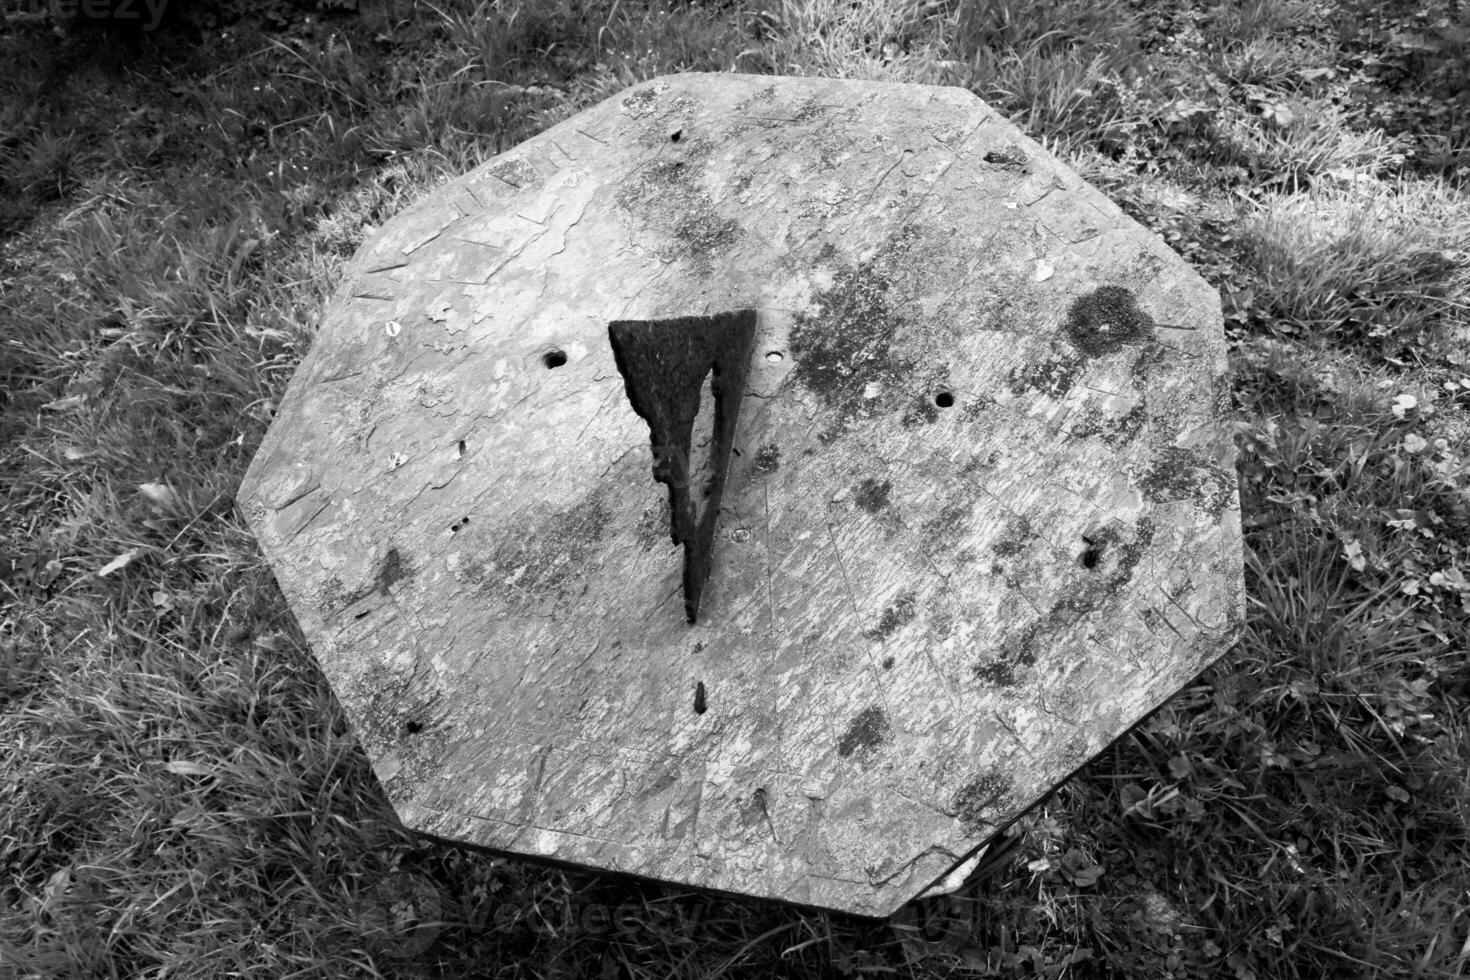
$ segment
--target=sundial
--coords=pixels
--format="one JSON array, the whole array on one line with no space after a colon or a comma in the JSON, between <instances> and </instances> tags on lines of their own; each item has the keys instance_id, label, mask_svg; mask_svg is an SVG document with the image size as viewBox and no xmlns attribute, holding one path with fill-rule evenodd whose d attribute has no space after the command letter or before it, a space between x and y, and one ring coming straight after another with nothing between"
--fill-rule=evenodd
<instances>
[{"instance_id":1,"label":"sundial","mask_svg":"<svg viewBox=\"0 0 1470 980\"><path fill-rule=\"evenodd\" d=\"M238 495L289 602L402 821L422 833L515 854L872 916L887 915L942 877L1228 649L1242 620L1241 543L1220 311L1216 294L1169 249L971 93L954 87L687 73L644 82L563 122L434 191L377 229L350 263Z\"/></svg>"}]
</instances>

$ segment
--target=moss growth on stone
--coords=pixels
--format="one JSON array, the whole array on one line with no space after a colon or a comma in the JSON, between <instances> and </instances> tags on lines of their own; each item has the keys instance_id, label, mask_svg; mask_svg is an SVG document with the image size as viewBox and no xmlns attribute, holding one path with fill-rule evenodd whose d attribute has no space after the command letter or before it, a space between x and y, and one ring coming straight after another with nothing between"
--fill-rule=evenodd
<instances>
[{"instance_id":1,"label":"moss growth on stone","mask_svg":"<svg viewBox=\"0 0 1470 980\"><path fill-rule=\"evenodd\" d=\"M1116 286L1103 286L1073 301L1063 325L1063 333L1078 350L1088 357L1097 357L1112 353L1128 345L1140 343L1153 335L1154 321L1138 307L1132 291Z\"/></svg>"}]
</instances>

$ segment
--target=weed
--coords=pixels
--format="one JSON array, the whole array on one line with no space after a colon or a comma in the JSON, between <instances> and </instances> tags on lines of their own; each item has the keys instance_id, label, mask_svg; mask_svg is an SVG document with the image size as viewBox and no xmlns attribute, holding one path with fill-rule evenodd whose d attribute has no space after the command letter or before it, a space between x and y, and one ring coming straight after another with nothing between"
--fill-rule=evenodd
<instances>
[{"instance_id":1,"label":"weed","mask_svg":"<svg viewBox=\"0 0 1470 980\"><path fill-rule=\"evenodd\" d=\"M900 81L922 81L933 77L937 32L942 25L938 3L910 0L889 4L848 3L843 0L782 0L779 10L770 14L774 35L763 59L776 73Z\"/></svg>"},{"instance_id":2,"label":"weed","mask_svg":"<svg viewBox=\"0 0 1470 980\"><path fill-rule=\"evenodd\" d=\"M1248 212L1242 231L1247 266L1273 319L1273 329L1285 333L1302 332L1369 344L1393 356L1421 358L1451 352L1470 335L1470 311L1465 304L1470 281L1470 256L1460 250L1470 238L1470 209L1463 200L1431 184L1403 183L1396 187L1354 180L1344 186L1313 187L1307 194L1275 197Z\"/></svg>"}]
</instances>

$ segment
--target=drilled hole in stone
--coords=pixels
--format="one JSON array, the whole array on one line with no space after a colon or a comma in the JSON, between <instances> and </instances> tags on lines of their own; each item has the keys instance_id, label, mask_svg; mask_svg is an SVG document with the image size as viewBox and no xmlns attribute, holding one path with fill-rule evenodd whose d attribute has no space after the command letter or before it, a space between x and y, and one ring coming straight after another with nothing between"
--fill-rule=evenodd
<instances>
[{"instance_id":1,"label":"drilled hole in stone","mask_svg":"<svg viewBox=\"0 0 1470 980\"><path fill-rule=\"evenodd\" d=\"M948 408L953 406L955 402L955 398L952 392L946 391L939 391L934 397L934 401L935 405L941 408Z\"/></svg>"},{"instance_id":2,"label":"drilled hole in stone","mask_svg":"<svg viewBox=\"0 0 1470 980\"><path fill-rule=\"evenodd\" d=\"M465 516L460 519L450 526L451 533L455 533L464 528L470 521L469 516Z\"/></svg>"},{"instance_id":3,"label":"drilled hole in stone","mask_svg":"<svg viewBox=\"0 0 1470 980\"><path fill-rule=\"evenodd\" d=\"M409 720L404 726L404 732L408 735L412 735L420 733L424 727L422 723L414 720Z\"/></svg>"},{"instance_id":4,"label":"drilled hole in stone","mask_svg":"<svg viewBox=\"0 0 1470 980\"><path fill-rule=\"evenodd\" d=\"M669 135L672 142L679 142L682 136L682 128L674 131Z\"/></svg>"},{"instance_id":5,"label":"drilled hole in stone","mask_svg":"<svg viewBox=\"0 0 1470 980\"><path fill-rule=\"evenodd\" d=\"M705 685L700 681L696 683L693 707L695 713L702 715L707 710L706 693Z\"/></svg>"},{"instance_id":6,"label":"drilled hole in stone","mask_svg":"<svg viewBox=\"0 0 1470 980\"><path fill-rule=\"evenodd\" d=\"M556 348L554 348L544 353L541 358L543 365L549 369L554 369L562 366L567 363L568 358L565 352Z\"/></svg>"},{"instance_id":7,"label":"drilled hole in stone","mask_svg":"<svg viewBox=\"0 0 1470 980\"><path fill-rule=\"evenodd\" d=\"M765 357L768 362L773 363L778 363L784 359L784 355L782 351L777 350L773 350L766 353Z\"/></svg>"},{"instance_id":8,"label":"drilled hole in stone","mask_svg":"<svg viewBox=\"0 0 1470 980\"><path fill-rule=\"evenodd\" d=\"M465 440L462 439L457 442L457 451L462 457L467 451L467 444Z\"/></svg>"}]
</instances>

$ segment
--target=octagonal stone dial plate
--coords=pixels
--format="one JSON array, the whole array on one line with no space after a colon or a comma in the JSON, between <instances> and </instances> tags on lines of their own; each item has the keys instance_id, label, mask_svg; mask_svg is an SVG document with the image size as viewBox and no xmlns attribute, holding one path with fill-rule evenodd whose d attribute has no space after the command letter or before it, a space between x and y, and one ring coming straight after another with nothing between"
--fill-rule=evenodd
<instances>
[{"instance_id":1,"label":"octagonal stone dial plate","mask_svg":"<svg viewBox=\"0 0 1470 980\"><path fill-rule=\"evenodd\" d=\"M404 823L422 832L520 854L867 915L887 914L931 884L1198 673L1232 643L1241 617L1241 553L1233 444L1217 419L1229 403L1218 297L1182 260L972 94L946 87L734 75L676 75L634 86L439 188L378 229L351 262L245 480L239 499L290 604ZM649 427L631 408L608 341L609 323L755 310L757 326L698 624L683 615L680 555L669 539L668 489L653 480Z\"/></svg>"}]
</instances>

